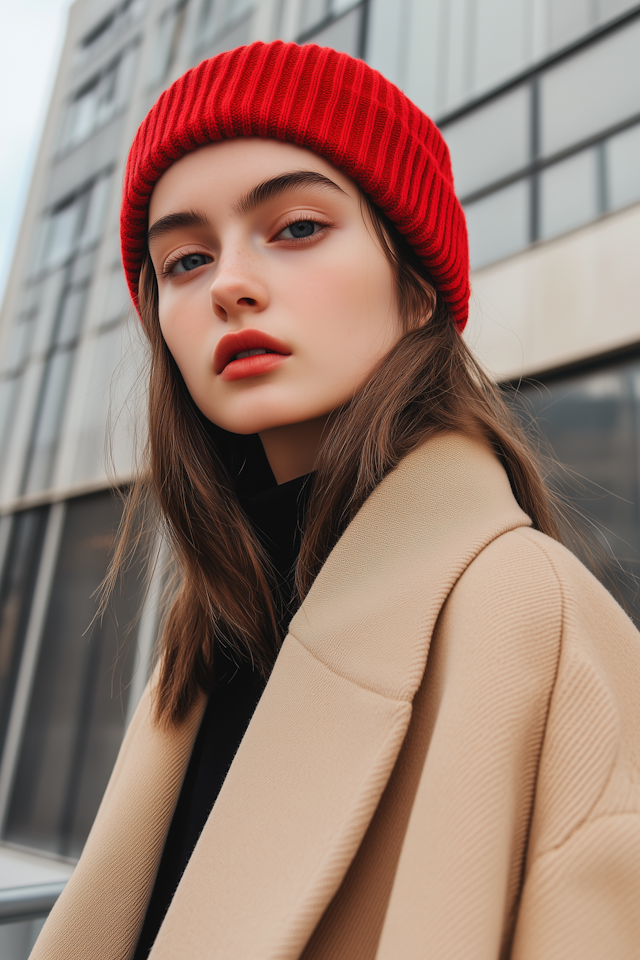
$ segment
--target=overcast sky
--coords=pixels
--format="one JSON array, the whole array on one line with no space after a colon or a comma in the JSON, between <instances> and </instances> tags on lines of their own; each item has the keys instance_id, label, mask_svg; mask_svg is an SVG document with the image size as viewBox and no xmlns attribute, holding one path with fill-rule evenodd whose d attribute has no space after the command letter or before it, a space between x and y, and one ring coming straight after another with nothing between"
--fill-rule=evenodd
<instances>
[{"instance_id":1,"label":"overcast sky","mask_svg":"<svg viewBox=\"0 0 640 960\"><path fill-rule=\"evenodd\" d=\"M0 92L0 248L0 302L3 295L19 224L62 44L68 10L73 0L0 0Z\"/></svg>"}]
</instances>

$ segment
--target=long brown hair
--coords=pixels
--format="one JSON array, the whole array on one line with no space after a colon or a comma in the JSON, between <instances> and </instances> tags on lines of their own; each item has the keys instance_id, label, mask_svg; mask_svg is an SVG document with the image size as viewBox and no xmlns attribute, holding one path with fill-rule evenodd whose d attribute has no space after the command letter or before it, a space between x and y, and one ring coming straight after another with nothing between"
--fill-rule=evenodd
<instances>
[{"instance_id":1,"label":"long brown hair","mask_svg":"<svg viewBox=\"0 0 640 960\"><path fill-rule=\"evenodd\" d=\"M139 475L128 494L119 545L112 566L112 579L140 537L140 517L154 508L171 547L180 578L162 629L155 707L157 719L164 724L180 723L200 690L210 690L215 674L215 649L221 644L249 658L266 677L273 666L279 643L270 564L238 502L235 485L253 439L231 435L209 423L194 403L161 334L158 315L158 290L152 262L147 254L141 270L139 306L150 349L149 377L148 440ZM416 254L391 221L363 194L363 216L370 223L394 271L403 335L352 400L331 415L317 462L295 578L298 603L303 600L332 547L373 490L404 456L434 435L451 430L482 438L494 448L506 469L516 499L539 531L559 540L560 501L545 486L537 456L515 414L473 356L453 324L448 307L431 282Z\"/></svg>"}]
</instances>

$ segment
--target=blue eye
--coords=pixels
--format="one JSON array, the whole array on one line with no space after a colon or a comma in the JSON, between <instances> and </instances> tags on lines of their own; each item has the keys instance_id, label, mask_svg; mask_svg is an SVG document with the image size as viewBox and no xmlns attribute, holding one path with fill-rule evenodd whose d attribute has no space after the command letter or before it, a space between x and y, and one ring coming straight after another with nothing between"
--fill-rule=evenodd
<instances>
[{"instance_id":1,"label":"blue eye","mask_svg":"<svg viewBox=\"0 0 640 960\"><path fill-rule=\"evenodd\" d=\"M313 235L316 231L316 227L321 226L314 221L302 220L288 225L281 233L280 236L284 236L288 239L296 239L305 238Z\"/></svg>"},{"instance_id":2,"label":"blue eye","mask_svg":"<svg viewBox=\"0 0 640 960\"><path fill-rule=\"evenodd\" d=\"M176 274L188 272L193 270L207 263L212 262L212 257L198 253L193 253L181 258L171 266L170 272Z\"/></svg>"}]
</instances>

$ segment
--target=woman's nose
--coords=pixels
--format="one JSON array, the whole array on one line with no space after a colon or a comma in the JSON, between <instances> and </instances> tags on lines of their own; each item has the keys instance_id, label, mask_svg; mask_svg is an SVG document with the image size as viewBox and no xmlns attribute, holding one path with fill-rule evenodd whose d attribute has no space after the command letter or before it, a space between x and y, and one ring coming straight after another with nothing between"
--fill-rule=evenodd
<instances>
[{"instance_id":1,"label":"woman's nose","mask_svg":"<svg viewBox=\"0 0 640 960\"><path fill-rule=\"evenodd\" d=\"M232 320L248 310L258 312L264 309L267 304L266 288L263 280L259 276L255 266L246 256L238 255L221 259L216 275L210 287L210 292L214 314L220 319L226 321Z\"/></svg>"}]
</instances>

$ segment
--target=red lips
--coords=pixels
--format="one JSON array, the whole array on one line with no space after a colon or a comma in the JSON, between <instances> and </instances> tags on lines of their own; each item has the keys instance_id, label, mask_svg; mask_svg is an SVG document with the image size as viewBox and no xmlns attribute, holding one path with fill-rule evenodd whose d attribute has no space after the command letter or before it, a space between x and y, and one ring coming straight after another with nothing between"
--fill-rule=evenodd
<instances>
[{"instance_id":1,"label":"red lips","mask_svg":"<svg viewBox=\"0 0 640 960\"><path fill-rule=\"evenodd\" d=\"M234 333L229 333L222 337L217 346L214 355L214 370L222 379L231 381L265 373L278 365L292 353L284 344L262 331L247 329ZM234 360L236 354L260 348L270 352Z\"/></svg>"}]
</instances>

